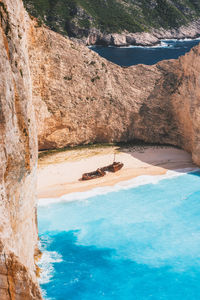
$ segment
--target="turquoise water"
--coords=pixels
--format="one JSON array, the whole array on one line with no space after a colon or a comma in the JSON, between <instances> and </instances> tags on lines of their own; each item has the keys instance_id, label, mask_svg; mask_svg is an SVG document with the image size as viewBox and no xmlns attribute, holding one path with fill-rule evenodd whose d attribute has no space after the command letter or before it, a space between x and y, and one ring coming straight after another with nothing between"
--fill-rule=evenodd
<instances>
[{"instance_id":1,"label":"turquoise water","mask_svg":"<svg viewBox=\"0 0 200 300\"><path fill-rule=\"evenodd\" d=\"M162 180L155 184L148 184L95 196L83 200L66 203L62 202L38 207L39 231L44 254L41 264L45 268L41 281L41 286L46 295L44 299L69 300L152 300L200 300L200 172L194 172L180 176Z\"/></svg>"},{"instance_id":2,"label":"turquoise water","mask_svg":"<svg viewBox=\"0 0 200 300\"><path fill-rule=\"evenodd\" d=\"M106 59L121 66L128 66L140 64L152 65L160 61L167 59L176 59L181 56L190 51L190 49L200 43L200 39L193 40L189 40L163 40L160 45L153 47L142 47L138 46L126 47L110 47L94 46L90 48Z\"/></svg>"}]
</instances>

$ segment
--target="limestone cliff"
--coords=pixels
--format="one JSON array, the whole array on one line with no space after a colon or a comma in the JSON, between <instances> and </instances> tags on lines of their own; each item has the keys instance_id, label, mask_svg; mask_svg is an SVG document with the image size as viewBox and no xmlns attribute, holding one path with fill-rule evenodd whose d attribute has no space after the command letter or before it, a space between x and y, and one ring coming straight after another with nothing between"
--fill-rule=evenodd
<instances>
[{"instance_id":1,"label":"limestone cliff","mask_svg":"<svg viewBox=\"0 0 200 300\"><path fill-rule=\"evenodd\" d=\"M37 28L29 24L29 51L33 84L33 97L37 114L39 149L46 149L57 148L66 146L99 142L106 142L127 141L138 139L148 142L167 143L179 146L192 153L194 161L200 165L199 133L200 119L199 103L200 89L199 83L200 65L200 46L193 49L187 54L178 60L164 61L152 66L139 65L127 68L122 68L107 61L94 52L67 39L45 28Z\"/></svg>"},{"instance_id":2,"label":"limestone cliff","mask_svg":"<svg viewBox=\"0 0 200 300\"><path fill-rule=\"evenodd\" d=\"M32 103L32 90L27 49L27 42L25 28L25 13L21 0L0 0L0 47L1 51L0 60L0 300L14 299L18 300L41 299L40 291L36 279L34 257L37 253L37 234L35 201L36 183L37 143L34 113Z\"/></svg>"},{"instance_id":3,"label":"limestone cliff","mask_svg":"<svg viewBox=\"0 0 200 300\"><path fill-rule=\"evenodd\" d=\"M40 291L36 279L34 257L37 253L37 235L35 197L36 188L37 142L33 104L35 108L38 131L39 149L48 149L74 145L101 142L128 141L136 139L158 143L167 143L177 145L192 153L194 161L200 165L200 104L200 85L199 81L200 69L200 46L193 49L179 60L165 61L153 66L145 66L141 65L128 68L122 68L107 61L85 47L77 44L44 27L39 27L35 21L31 21L23 8L21 0L0 0L0 122L0 267L0 300L14 299L18 300L41 299Z\"/></svg>"},{"instance_id":4,"label":"limestone cliff","mask_svg":"<svg viewBox=\"0 0 200 300\"><path fill-rule=\"evenodd\" d=\"M127 32L107 34L106 33L102 33L98 30L94 29L89 32L87 37L81 39L77 39L80 43L80 40L83 44L90 45L103 45L107 46L111 45L117 47L132 45L151 46L161 43L161 40L166 39L185 39L189 38L194 39L200 37L200 19L196 19L198 20L193 21L186 25L183 25L177 28L169 29L160 28L158 29L152 29L147 32L139 32L133 33Z\"/></svg>"}]
</instances>

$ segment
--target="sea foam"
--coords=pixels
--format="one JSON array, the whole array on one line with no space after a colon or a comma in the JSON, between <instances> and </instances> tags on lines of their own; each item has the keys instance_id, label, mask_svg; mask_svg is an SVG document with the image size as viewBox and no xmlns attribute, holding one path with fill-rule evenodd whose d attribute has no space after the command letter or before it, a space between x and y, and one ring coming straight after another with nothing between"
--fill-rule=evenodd
<instances>
[{"instance_id":1,"label":"sea foam","mask_svg":"<svg viewBox=\"0 0 200 300\"><path fill-rule=\"evenodd\" d=\"M42 284L48 283L51 279L53 276L53 272L54 268L53 267L53 263L57 263L62 262L62 258L61 255L54 251L44 251L42 254L42 256L39 262L39 266L41 269L42 270L41 275L39 279L39 283ZM42 251L42 248L41 249Z\"/></svg>"},{"instance_id":2,"label":"sea foam","mask_svg":"<svg viewBox=\"0 0 200 300\"><path fill-rule=\"evenodd\" d=\"M185 169L169 170L167 171L165 175L146 175L138 176L130 180L124 181L122 181L118 183L113 186L107 186L95 188L85 192L76 192L64 195L58 198L44 198L38 199L38 206L47 206L55 203L66 202L70 202L79 200L79 201L87 199L98 195L102 195L113 192L116 192L123 189L128 189L148 184L157 184L160 180L167 179L183 175L190 172L198 171L200 169L198 168L183 168Z\"/></svg>"},{"instance_id":3,"label":"sea foam","mask_svg":"<svg viewBox=\"0 0 200 300\"><path fill-rule=\"evenodd\" d=\"M184 169L175 171L170 171L161 176L141 176L130 181L135 188L127 189L129 185L125 181L118 184L121 190L81 201L75 201L68 204L58 203L52 206L39 207L38 211L39 229L44 257L44 274L42 288L46 290L45 299L69 299L73 300L82 299L103 299L107 300L122 299L132 300L134 286L134 297L138 299L174 299L178 300L187 299L196 300L199 293L200 259L200 236L199 231L200 221L200 173L193 169ZM116 190L116 186L108 188Z\"/></svg>"}]
</instances>

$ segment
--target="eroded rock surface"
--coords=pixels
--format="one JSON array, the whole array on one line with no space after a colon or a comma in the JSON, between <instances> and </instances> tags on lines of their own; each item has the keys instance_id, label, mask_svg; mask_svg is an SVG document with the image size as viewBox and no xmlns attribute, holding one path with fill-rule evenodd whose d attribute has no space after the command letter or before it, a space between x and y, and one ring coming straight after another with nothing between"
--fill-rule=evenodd
<instances>
[{"instance_id":1,"label":"eroded rock surface","mask_svg":"<svg viewBox=\"0 0 200 300\"><path fill-rule=\"evenodd\" d=\"M36 186L37 140L33 103L35 108L38 132L39 149L49 149L88 143L103 142L128 141L138 139L153 143L166 143L179 146L192 153L194 161L200 165L200 63L200 46L193 49L187 54L178 60L164 61L152 66L139 65L134 67L122 68L107 61L85 47L77 44L44 27L39 27L35 21L31 21L23 8L21 0L2 0L0 4L0 75L0 190L0 299L41 299L40 291L36 280L34 256L37 252L37 234L35 200ZM115 36L115 42L118 43L120 37Z\"/></svg>"},{"instance_id":2,"label":"eroded rock surface","mask_svg":"<svg viewBox=\"0 0 200 300\"><path fill-rule=\"evenodd\" d=\"M90 30L87 37L81 39L82 43L88 45L106 45L106 46L110 45L118 47L131 45L152 46L160 43L164 39L181 39L192 38L194 39L200 37L200 19L196 19L198 20L193 21L189 24L178 27L171 29L166 29L162 28L156 29L152 29L148 32L141 32L131 33L125 31L121 33L111 33L107 34L105 33L101 33L99 30L95 29Z\"/></svg>"},{"instance_id":3,"label":"eroded rock surface","mask_svg":"<svg viewBox=\"0 0 200 300\"><path fill-rule=\"evenodd\" d=\"M45 28L35 28L32 24L29 28L29 52L31 63L31 70L34 88L33 95L37 115L39 149L49 149L88 143L126 141L138 139L153 143L166 143L179 146L193 154L193 160L200 165L199 133L200 119L199 105L200 101L199 95L200 56L200 46L193 49L189 53L177 60L164 61L152 66L139 65L127 68L122 68L107 61L94 52L63 37Z\"/></svg>"},{"instance_id":4,"label":"eroded rock surface","mask_svg":"<svg viewBox=\"0 0 200 300\"><path fill-rule=\"evenodd\" d=\"M41 299L40 291L36 280L34 256L37 251L37 244L38 238L37 234L35 201L36 191L37 138L36 133L34 112L32 102L32 88L29 65L29 60L27 50L27 42L25 28L25 13L21 1L4 0L0 2L0 47L1 51L0 60L0 300L14 299L18 300Z\"/></svg>"}]
</instances>

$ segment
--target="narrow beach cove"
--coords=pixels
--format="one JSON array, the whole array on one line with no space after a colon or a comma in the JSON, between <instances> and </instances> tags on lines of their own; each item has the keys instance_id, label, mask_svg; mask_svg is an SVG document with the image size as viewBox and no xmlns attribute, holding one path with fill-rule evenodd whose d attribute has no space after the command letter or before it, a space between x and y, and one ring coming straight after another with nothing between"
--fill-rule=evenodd
<instances>
[{"instance_id":1,"label":"narrow beach cove","mask_svg":"<svg viewBox=\"0 0 200 300\"><path fill-rule=\"evenodd\" d=\"M120 147L106 147L88 148L77 150L72 150L61 152L56 152L51 155L44 156L39 159L38 179L38 198L57 198L70 193L87 191L99 187L112 186L120 182L129 180L138 176L147 175L164 175L169 170L192 168L197 167L192 163L191 155L184 151L173 147L163 146L139 146L127 147L124 146ZM122 161L124 165L123 169L116 173L108 173L105 177L83 182L80 179L83 173L93 171L100 167L105 166L113 162L114 154L117 161Z\"/></svg>"}]
</instances>

